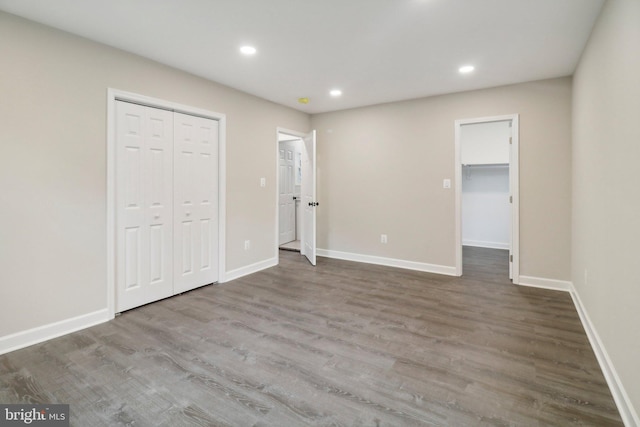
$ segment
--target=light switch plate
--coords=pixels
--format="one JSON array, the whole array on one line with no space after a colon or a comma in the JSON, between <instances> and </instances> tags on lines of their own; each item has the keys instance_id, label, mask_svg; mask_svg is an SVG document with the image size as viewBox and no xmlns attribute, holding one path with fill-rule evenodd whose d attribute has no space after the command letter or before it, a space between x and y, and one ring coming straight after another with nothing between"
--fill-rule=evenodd
<instances>
[{"instance_id":1,"label":"light switch plate","mask_svg":"<svg viewBox=\"0 0 640 427\"><path fill-rule=\"evenodd\" d=\"M447 189L451 188L451 180L449 179L444 179L443 182L443 188Z\"/></svg>"},{"instance_id":2,"label":"light switch plate","mask_svg":"<svg viewBox=\"0 0 640 427\"><path fill-rule=\"evenodd\" d=\"M266 185L266 178L262 177L261 179L260 177L260 185L261 187L265 187Z\"/></svg>"}]
</instances>

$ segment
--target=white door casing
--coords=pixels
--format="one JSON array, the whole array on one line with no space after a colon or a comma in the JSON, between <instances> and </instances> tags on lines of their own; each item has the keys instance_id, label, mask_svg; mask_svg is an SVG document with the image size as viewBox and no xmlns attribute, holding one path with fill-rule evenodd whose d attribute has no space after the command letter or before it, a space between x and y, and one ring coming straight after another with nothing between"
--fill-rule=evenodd
<instances>
[{"instance_id":1,"label":"white door casing","mask_svg":"<svg viewBox=\"0 0 640 427\"><path fill-rule=\"evenodd\" d=\"M316 197L316 131L314 130L303 138L304 144L302 152L302 183L301 190L303 209L303 230L301 244L301 251L307 258L312 265L316 266L316 208L318 205Z\"/></svg>"},{"instance_id":2,"label":"white door casing","mask_svg":"<svg viewBox=\"0 0 640 427\"><path fill-rule=\"evenodd\" d=\"M514 224L513 217L515 213L511 212L511 218L509 230L509 279L513 280L514 265L513 261L514 257ZM513 202L513 188L514 182L512 178L514 170L510 165L509 169L509 182L510 204L511 210L513 211L514 207ZM510 138L509 151L509 164L511 165L515 160L514 155L512 143L513 139L513 120L510 123L510 130L511 132L509 138Z\"/></svg>"},{"instance_id":3,"label":"white door casing","mask_svg":"<svg viewBox=\"0 0 640 427\"><path fill-rule=\"evenodd\" d=\"M218 245L218 121L179 113L174 113L174 236L174 293L183 292L218 281Z\"/></svg>"},{"instance_id":4,"label":"white door casing","mask_svg":"<svg viewBox=\"0 0 640 427\"><path fill-rule=\"evenodd\" d=\"M461 129L463 125L489 122L506 121L511 121L511 137L509 151L509 186L511 211L509 265L509 275L514 284L518 284L520 275L519 264L519 114L507 115L469 119L455 120L455 239L455 267L457 276L462 275L462 249L461 202L462 192Z\"/></svg>"},{"instance_id":5,"label":"white door casing","mask_svg":"<svg viewBox=\"0 0 640 427\"><path fill-rule=\"evenodd\" d=\"M519 221L519 130L519 116L516 114L511 116L511 131L510 150L509 185L511 209L511 230L510 259L509 270L510 278L514 284L519 284L520 274L520 263L519 250L520 246Z\"/></svg>"},{"instance_id":6,"label":"white door casing","mask_svg":"<svg viewBox=\"0 0 640 427\"><path fill-rule=\"evenodd\" d=\"M279 239L278 244L281 245L295 240L295 199L294 201L295 177L294 173L295 145L291 141L283 141L279 143L279 149L278 153L279 159Z\"/></svg>"},{"instance_id":7,"label":"white door casing","mask_svg":"<svg viewBox=\"0 0 640 427\"><path fill-rule=\"evenodd\" d=\"M116 204L116 271L117 293L116 310L122 311L170 296L173 292L172 277L172 219L173 211L171 186L172 178L172 159L173 121L171 112L119 101L116 105L116 175L117 179Z\"/></svg>"}]
</instances>

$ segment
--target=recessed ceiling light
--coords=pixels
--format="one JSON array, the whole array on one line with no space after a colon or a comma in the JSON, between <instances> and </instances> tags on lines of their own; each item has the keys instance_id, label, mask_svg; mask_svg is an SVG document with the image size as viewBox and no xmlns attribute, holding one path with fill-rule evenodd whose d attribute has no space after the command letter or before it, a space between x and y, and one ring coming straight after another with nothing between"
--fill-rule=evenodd
<instances>
[{"instance_id":1,"label":"recessed ceiling light","mask_svg":"<svg viewBox=\"0 0 640 427\"><path fill-rule=\"evenodd\" d=\"M333 97L338 97L342 95L342 91L338 89L334 89L330 91L330 95Z\"/></svg>"},{"instance_id":2,"label":"recessed ceiling light","mask_svg":"<svg viewBox=\"0 0 640 427\"><path fill-rule=\"evenodd\" d=\"M302 98L298 98L298 102L302 104L308 104L310 100L308 99L310 98L304 97L300 97Z\"/></svg>"},{"instance_id":3,"label":"recessed ceiling light","mask_svg":"<svg viewBox=\"0 0 640 427\"><path fill-rule=\"evenodd\" d=\"M471 65L466 65L459 68L459 72L465 74L474 71L475 67Z\"/></svg>"},{"instance_id":4,"label":"recessed ceiling light","mask_svg":"<svg viewBox=\"0 0 640 427\"><path fill-rule=\"evenodd\" d=\"M243 46L240 48L240 52L243 54L248 55L254 55L257 51L255 47L246 45L248 46Z\"/></svg>"}]
</instances>

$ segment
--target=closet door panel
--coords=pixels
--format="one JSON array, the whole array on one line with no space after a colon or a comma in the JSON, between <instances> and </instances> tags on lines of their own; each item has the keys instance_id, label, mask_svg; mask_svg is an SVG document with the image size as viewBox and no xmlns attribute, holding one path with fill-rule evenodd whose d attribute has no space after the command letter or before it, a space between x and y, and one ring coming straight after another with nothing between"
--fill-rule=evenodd
<instances>
[{"instance_id":1,"label":"closet door panel","mask_svg":"<svg viewBox=\"0 0 640 427\"><path fill-rule=\"evenodd\" d=\"M174 226L175 232L174 241L176 246L174 264L183 268L175 270L174 279L174 288L176 293L185 291L214 282L218 280L217 250L218 210L218 121L178 113L174 113L175 127L174 150L175 166L174 205Z\"/></svg>"},{"instance_id":2,"label":"closet door panel","mask_svg":"<svg viewBox=\"0 0 640 427\"><path fill-rule=\"evenodd\" d=\"M173 295L172 241L173 207L172 195L173 139L173 113L166 111L124 102L116 101L116 251L116 311L119 312Z\"/></svg>"}]
</instances>

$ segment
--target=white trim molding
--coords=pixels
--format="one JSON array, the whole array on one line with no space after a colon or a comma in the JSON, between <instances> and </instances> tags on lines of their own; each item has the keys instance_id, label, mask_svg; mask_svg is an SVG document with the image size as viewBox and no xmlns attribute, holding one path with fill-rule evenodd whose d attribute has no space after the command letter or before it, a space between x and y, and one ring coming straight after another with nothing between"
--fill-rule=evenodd
<instances>
[{"instance_id":1,"label":"white trim molding","mask_svg":"<svg viewBox=\"0 0 640 427\"><path fill-rule=\"evenodd\" d=\"M52 339L109 321L108 311L107 308L100 310L71 318L19 332L6 336L0 337L0 355L7 353Z\"/></svg>"},{"instance_id":2,"label":"white trim molding","mask_svg":"<svg viewBox=\"0 0 640 427\"><path fill-rule=\"evenodd\" d=\"M398 259L345 252L317 248L317 255L324 257L352 261L386 266L439 274L451 276L456 276L456 271L455 267L438 265Z\"/></svg>"},{"instance_id":3,"label":"white trim molding","mask_svg":"<svg viewBox=\"0 0 640 427\"><path fill-rule=\"evenodd\" d=\"M265 260L246 266L230 271L226 272L224 282L228 282L266 269L273 267L278 265L278 258L274 257L269 259ZM219 283L223 283L222 281Z\"/></svg>"},{"instance_id":4,"label":"white trim molding","mask_svg":"<svg viewBox=\"0 0 640 427\"><path fill-rule=\"evenodd\" d=\"M625 426L630 427L640 427L640 419L619 377L603 343L600 338L577 292L572 286L571 296L592 348L595 354L613 397Z\"/></svg>"},{"instance_id":5,"label":"white trim molding","mask_svg":"<svg viewBox=\"0 0 640 427\"><path fill-rule=\"evenodd\" d=\"M572 292L573 288L572 282L560 280L521 275L519 285L523 286L554 290L569 292Z\"/></svg>"}]
</instances>

